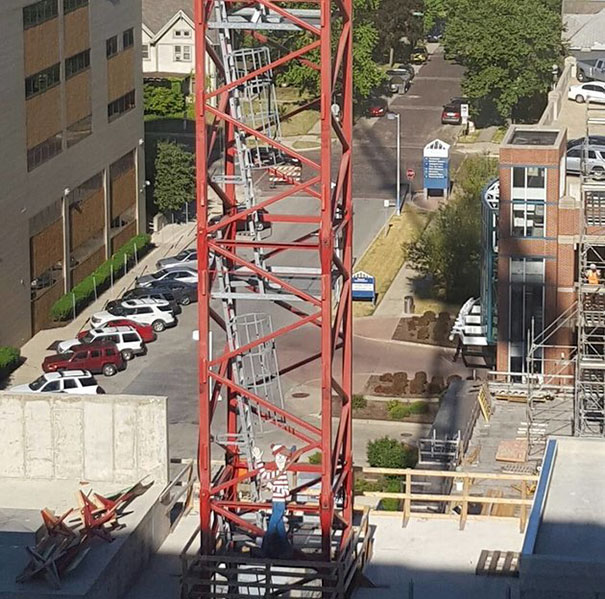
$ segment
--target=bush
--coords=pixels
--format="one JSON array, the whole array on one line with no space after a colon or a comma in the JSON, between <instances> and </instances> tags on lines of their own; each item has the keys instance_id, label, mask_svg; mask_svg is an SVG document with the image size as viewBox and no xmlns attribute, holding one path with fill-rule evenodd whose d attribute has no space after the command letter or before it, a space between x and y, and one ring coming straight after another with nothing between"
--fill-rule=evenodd
<instances>
[{"instance_id":1,"label":"bush","mask_svg":"<svg viewBox=\"0 0 605 599\"><path fill-rule=\"evenodd\" d=\"M420 341L425 341L429 339L429 327L427 326L423 326L418 329L417 336L417 340Z\"/></svg>"},{"instance_id":2,"label":"bush","mask_svg":"<svg viewBox=\"0 0 605 599\"><path fill-rule=\"evenodd\" d=\"M385 436L385 437L369 441L367 445L367 460L371 467L390 468L410 468L416 465L417 458L415 449L409 447L395 439Z\"/></svg>"},{"instance_id":3,"label":"bush","mask_svg":"<svg viewBox=\"0 0 605 599\"><path fill-rule=\"evenodd\" d=\"M353 394L352 399L352 408L353 410L360 409L367 407L367 402L366 397L360 394Z\"/></svg>"},{"instance_id":4,"label":"bush","mask_svg":"<svg viewBox=\"0 0 605 599\"><path fill-rule=\"evenodd\" d=\"M403 372L395 372L393 379L393 390L396 395L404 395L407 389L408 383L407 373Z\"/></svg>"},{"instance_id":5,"label":"bush","mask_svg":"<svg viewBox=\"0 0 605 599\"><path fill-rule=\"evenodd\" d=\"M7 377L8 375L20 365L21 360L20 349L8 346L0 346L0 379Z\"/></svg>"},{"instance_id":6,"label":"bush","mask_svg":"<svg viewBox=\"0 0 605 599\"><path fill-rule=\"evenodd\" d=\"M449 387L453 382L462 380L460 376L456 374L454 374L449 376L448 375L446 382L447 387Z\"/></svg>"},{"instance_id":7,"label":"bush","mask_svg":"<svg viewBox=\"0 0 605 599\"><path fill-rule=\"evenodd\" d=\"M429 408L429 404L424 401L416 401L412 402L408 405L408 409L411 414L424 414L428 412Z\"/></svg>"},{"instance_id":8,"label":"bush","mask_svg":"<svg viewBox=\"0 0 605 599\"><path fill-rule=\"evenodd\" d=\"M438 395L444 390L444 386L443 377L439 375L434 375L431 380L428 386L427 390L429 395Z\"/></svg>"},{"instance_id":9,"label":"bush","mask_svg":"<svg viewBox=\"0 0 605 599\"><path fill-rule=\"evenodd\" d=\"M309 456L308 460L309 464L317 465L321 464L322 460L322 456L321 452L318 451Z\"/></svg>"},{"instance_id":10,"label":"bush","mask_svg":"<svg viewBox=\"0 0 605 599\"><path fill-rule=\"evenodd\" d=\"M401 511L402 500L395 498L382 498L379 503L379 509L383 511Z\"/></svg>"},{"instance_id":11,"label":"bush","mask_svg":"<svg viewBox=\"0 0 605 599\"><path fill-rule=\"evenodd\" d=\"M395 400L387 402L387 409L389 418L393 420L401 420L409 416L411 412L410 411L409 405Z\"/></svg>"},{"instance_id":12,"label":"bush","mask_svg":"<svg viewBox=\"0 0 605 599\"><path fill-rule=\"evenodd\" d=\"M392 383L394 379L393 374L389 373L385 373L381 375L380 374L379 380L382 382Z\"/></svg>"},{"instance_id":13,"label":"bush","mask_svg":"<svg viewBox=\"0 0 605 599\"><path fill-rule=\"evenodd\" d=\"M95 283L98 295L111 284L111 274L113 265L113 277L114 281L124 274L124 266L125 256L127 264L131 264L135 256L140 257L147 252L151 244L151 236L147 234L141 234L134 237L123 246L108 260L102 264L92 273L75 286L72 290L57 300L51 308L50 314L54 321L65 321L73 317L73 304L75 299L76 315L95 298Z\"/></svg>"}]
</instances>

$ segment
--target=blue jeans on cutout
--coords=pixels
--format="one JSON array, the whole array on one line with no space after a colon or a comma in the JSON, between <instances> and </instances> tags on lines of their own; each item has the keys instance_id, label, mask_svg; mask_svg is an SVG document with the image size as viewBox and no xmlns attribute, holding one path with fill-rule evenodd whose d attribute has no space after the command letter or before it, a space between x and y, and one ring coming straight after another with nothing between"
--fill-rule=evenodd
<instances>
[{"instance_id":1,"label":"blue jeans on cutout","mask_svg":"<svg viewBox=\"0 0 605 599\"><path fill-rule=\"evenodd\" d=\"M262 552L265 557L278 558L287 558L291 557L293 550L289 541L288 541L284 522L285 510L285 501L272 501L272 511L265 535L264 535L261 547Z\"/></svg>"}]
</instances>

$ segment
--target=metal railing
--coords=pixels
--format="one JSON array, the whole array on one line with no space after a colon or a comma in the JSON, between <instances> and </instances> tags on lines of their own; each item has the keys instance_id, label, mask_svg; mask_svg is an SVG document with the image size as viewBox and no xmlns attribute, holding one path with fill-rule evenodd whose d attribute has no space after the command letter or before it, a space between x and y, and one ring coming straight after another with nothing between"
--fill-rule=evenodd
<instances>
[{"instance_id":1,"label":"metal railing","mask_svg":"<svg viewBox=\"0 0 605 599\"><path fill-rule=\"evenodd\" d=\"M191 461L184 466L173 480L169 484L160 496L159 501L165 508L165 514L170 520L170 531L172 532L178 524L181 518L192 510L194 494L193 492L194 484L194 462Z\"/></svg>"}]
</instances>

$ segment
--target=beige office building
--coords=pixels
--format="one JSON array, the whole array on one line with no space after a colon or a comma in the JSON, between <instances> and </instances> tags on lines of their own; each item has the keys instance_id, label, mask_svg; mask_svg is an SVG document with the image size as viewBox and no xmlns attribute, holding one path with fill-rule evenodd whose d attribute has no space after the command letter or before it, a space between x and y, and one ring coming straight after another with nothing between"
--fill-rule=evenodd
<instances>
[{"instance_id":1,"label":"beige office building","mask_svg":"<svg viewBox=\"0 0 605 599\"><path fill-rule=\"evenodd\" d=\"M92 271L132 237L145 229L144 199L143 112L141 57L141 0L1 0L0 5L0 261L0 345L19 345L49 323L49 310L54 302Z\"/></svg>"}]
</instances>

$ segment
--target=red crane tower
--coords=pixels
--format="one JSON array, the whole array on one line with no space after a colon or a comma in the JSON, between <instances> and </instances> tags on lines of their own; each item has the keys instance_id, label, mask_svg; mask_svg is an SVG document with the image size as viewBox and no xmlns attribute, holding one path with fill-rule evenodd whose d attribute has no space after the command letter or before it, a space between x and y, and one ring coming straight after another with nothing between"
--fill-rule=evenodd
<instances>
[{"instance_id":1,"label":"red crane tower","mask_svg":"<svg viewBox=\"0 0 605 599\"><path fill-rule=\"evenodd\" d=\"M295 567L338 570L341 560L358 554L359 536L353 527L352 431L351 416L352 369L351 288L352 250L352 0L195 0L196 42L196 146L199 289L199 413L200 552L198 561L189 568L188 596L218 596L220 587L237 594L247 584L269 587L278 576L279 562L271 560L272 572L261 583L241 570L257 560L267 565L255 549L264 534L266 513L272 505L263 496L251 450L269 438L297 447L289 470L296 479L285 509L296 556L288 561L290 577ZM317 77L319 93L286 116L279 113L276 102L275 76L293 64L305 65ZM320 156L299 152L282 142L281 123L303 110L319 110ZM300 412L292 401L284 403L281 379L311 365L321 380L314 417ZM305 356L280 369L280 348L295 346ZM309 464L305 458L319 451L321 463ZM212 219L212 201L219 203L218 215ZM267 190L267 174L277 185Z\"/></svg>"}]
</instances>

